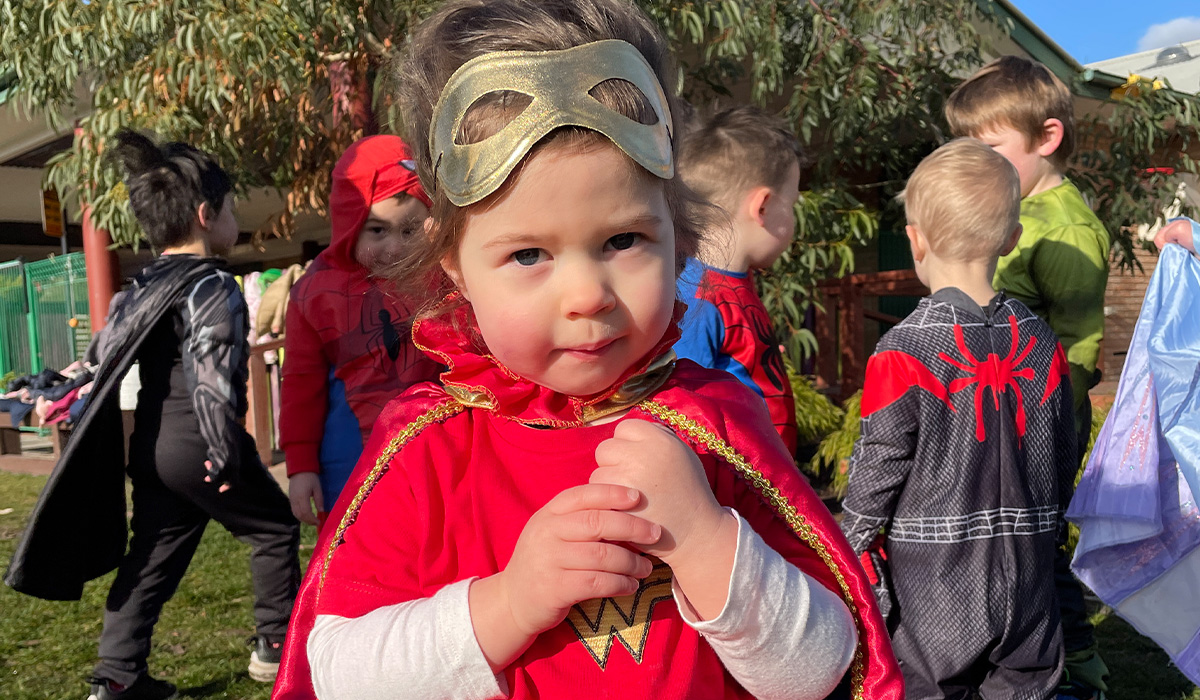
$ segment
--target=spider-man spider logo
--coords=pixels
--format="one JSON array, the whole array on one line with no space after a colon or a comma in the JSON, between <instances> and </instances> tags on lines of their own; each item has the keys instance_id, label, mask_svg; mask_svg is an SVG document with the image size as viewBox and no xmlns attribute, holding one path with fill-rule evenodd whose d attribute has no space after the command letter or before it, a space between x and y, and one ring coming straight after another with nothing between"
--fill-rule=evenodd
<instances>
[{"instance_id":1,"label":"spider-man spider logo","mask_svg":"<svg viewBox=\"0 0 1200 700\"><path fill-rule=\"evenodd\" d=\"M763 314L753 313L753 309L744 312L761 349L756 369L761 368L761 373L778 393L782 393L788 385L783 357L768 317Z\"/></svg>"},{"instance_id":2,"label":"spider-man spider logo","mask_svg":"<svg viewBox=\"0 0 1200 700\"><path fill-rule=\"evenodd\" d=\"M975 358L966 345L962 326L955 325L954 329L957 348L964 358L960 361L943 352L939 353L939 358L957 368L970 374L970 376L953 380L948 388L951 395L975 386L974 402L976 418L976 439L981 442L985 440L986 434L982 411L984 389L992 390L994 407L998 412L1000 408L1000 396L1011 388L1016 398L1017 406L1015 419L1018 440L1022 439L1026 431L1026 417L1022 390L1015 378L1033 380L1035 375L1032 367L1019 368L1036 345L1037 337L1030 337L1028 343L1018 357L1019 333L1016 317L1010 315L1011 345L1008 353L1003 359L991 352L983 362Z\"/></svg>"},{"instance_id":3,"label":"spider-man spider logo","mask_svg":"<svg viewBox=\"0 0 1200 700\"><path fill-rule=\"evenodd\" d=\"M892 350L881 352L874 356L868 366L866 386L862 400L862 416L867 417L890 405L913 388L924 390L945 404L951 411L955 411L951 396L973 387L977 440L981 442L987 437L983 417L984 390L992 390L994 408L1000 411L1000 395L1012 390L1017 402L1015 419L1018 441L1025 435L1027 424L1022 388L1016 379L1034 381L1036 373L1032 367L1020 367L1036 346L1036 337L1032 337L1019 355L1019 329L1016 317L1010 315L1011 345L1005 358L991 352L983 361L976 358L967 347L962 326L954 325L956 345L962 358L955 358L944 352L938 354L939 359L970 375L951 380L948 389L937 376L918 359L902 351ZM1044 405L1062 383L1063 377L1069 375L1069 367L1063 349L1059 345L1055 351L1040 404Z\"/></svg>"}]
</instances>

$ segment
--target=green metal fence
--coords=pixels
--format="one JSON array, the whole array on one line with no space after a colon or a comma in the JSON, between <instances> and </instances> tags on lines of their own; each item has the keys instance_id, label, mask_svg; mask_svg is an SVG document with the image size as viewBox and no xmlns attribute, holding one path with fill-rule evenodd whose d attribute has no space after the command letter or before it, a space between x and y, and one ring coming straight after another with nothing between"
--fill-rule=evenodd
<instances>
[{"instance_id":1,"label":"green metal fence","mask_svg":"<svg viewBox=\"0 0 1200 700\"><path fill-rule=\"evenodd\" d=\"M27 264L15 263L0 263L0 330L3 346L0 350L0 376L12 370L18 374L38 372L44 368L61 369L81 357L90 337L89 311L84 257L80 252Z\"/></svg>"},{"instance_id":2,"label":"green metal fence","mask_svg":"<svg viewBox=\"0 0 1200 700\"><path fill-rule=\"evenodd\" d=\"M21 374L28 372L31 367L27 315L28 309L23 266L19 261L0 263L0 377L11 371Z\"/></svg>"},{"instance_id":3,"label":"green metal fence","mask_svg":"<svg viewBox=\"0 0 1200 700\"><path fill-rule=\"evenodd\" d=\"M86 331L88 316L87 281L83 253L73 253L25 265L27 287L32 317L31 328L39 361L35 371L45 368L60 369L80 358L86 346L86 333L82 335L83 341L82 348L80 329Z\"/></svg>"}]
</instances>

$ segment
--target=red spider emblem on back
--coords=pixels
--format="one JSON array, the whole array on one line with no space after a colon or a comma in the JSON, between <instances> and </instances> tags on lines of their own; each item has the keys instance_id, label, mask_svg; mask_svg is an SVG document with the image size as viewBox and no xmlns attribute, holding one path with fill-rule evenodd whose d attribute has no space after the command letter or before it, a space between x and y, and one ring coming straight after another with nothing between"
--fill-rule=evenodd
<instances>
[{"instance_id":1,"label":"red spider emblem on back","mask_svg":"<svg viewBox=\"0 0 1200 700\"><path fill-rule=\"evenodd\" d=\"M1017 377L1028 380L1034 380L1034 370L1030 367L1017 369L1036 345L1036 337L1031 337L1027 346L1017 355L1019 342L1017 319L1010 314L1009 319L1012 338L1010 350L1004 359L993 353L983 361L977 360L966 346L962 327L956 324L954 329L957 347L964 359L960 361L943 352L939 354L939 358L957 368L966 372L971 376L955 379L951 383L948 391L952 394L965 390L972 385L976 385L974 399L977 425L976 437L981 443L986 438L982 411L984 389L992 390L994 407L998 411L1000 407L1000 394L1005 393L1011 387L1017 401L1016 422L1018 441L1026 432L1026 419L1021 388L1015 381Z\"/></svg>"}]
</instances>

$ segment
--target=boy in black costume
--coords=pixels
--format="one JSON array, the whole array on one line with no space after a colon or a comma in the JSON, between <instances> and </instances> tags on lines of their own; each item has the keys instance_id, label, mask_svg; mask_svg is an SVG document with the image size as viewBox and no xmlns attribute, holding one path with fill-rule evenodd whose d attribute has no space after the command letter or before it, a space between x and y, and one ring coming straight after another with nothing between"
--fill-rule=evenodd
<instances>
[{"instance_id":1,"label":"boy in black costume","mask_svg":"<svg viewBox=\"0 0 1200 700\"><path fill-rule=\"evenodd\" d=\"M299 529L287 498L258 459L253 440L244 430L248 353L246 304L236 282L219 257L237 241L230 178L208 155L182 143L156 144L138 133L121 132L116 151L126 169L130 203L152 246L162 254L136 277L111 312L97 349L101 362L95 385L72 439L44 489L4 580L16 590L48 599L79 599L85 582L119 566L107 600L99 656L88 700L161 700L175 696L175 686L149 676L147 665L152 632L163 605L174 593L211 518L250 546L257 629L249 666L253 679L272 681L299 582ZM126 468L133 483L132 539L126 553L123 450L117 396L120 381L135 360L139 362L141 384Z\"/></svg>"},{"instance_id":2,"label":"boy in black costume","mask_svg":"<svg viewBox=\"0 0 1200 700\"><path fill-rule=\"evenodd\" d=\"M993 290L991 283L998 257L1013 248L1019 236L1019 179L1012 165L980 141L961 138L942 147L919 164L904 193L908 235L919 278L932 290L911 315L884 335L868 364L862 403L862 435L851 460L842 528L858 554L882 548L889 572L876 571L890 605L893 639L910 700L989 698L1041 700L1054 697L1063 663L1063 644L1052 574L1055 545L1066 532L1062 516L1072 494L1075 440L1069 370L1063 350L1049 327L1021 303Z\"/></svg>"}]
</instances>

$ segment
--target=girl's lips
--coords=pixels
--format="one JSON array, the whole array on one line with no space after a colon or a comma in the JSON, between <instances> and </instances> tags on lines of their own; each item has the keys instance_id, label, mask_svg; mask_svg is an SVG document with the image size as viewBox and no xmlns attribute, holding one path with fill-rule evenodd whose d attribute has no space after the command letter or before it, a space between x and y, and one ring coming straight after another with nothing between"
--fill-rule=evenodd
<instances>
[{"instance_id":1,"label":"girl's lips","mask_svg":"<svg viewBox=\"0 0 1200 700\"><path fill-rule=\"evenodd\" d=\"M569 348L562 349L563 354L583 359L589 359L599 357L617 340L614 338L595 343Z\"/></svg>"}]
</instances>

